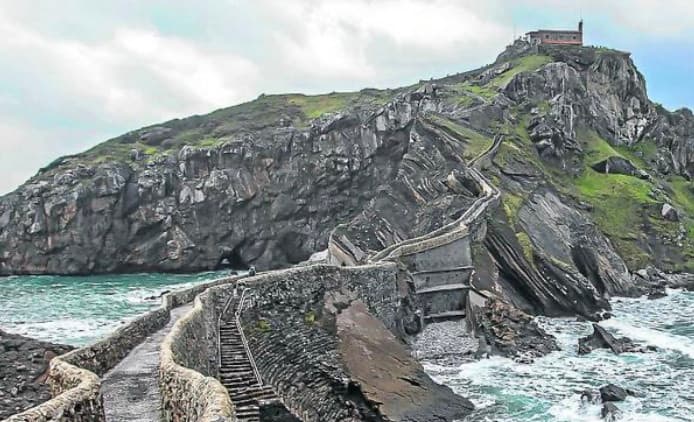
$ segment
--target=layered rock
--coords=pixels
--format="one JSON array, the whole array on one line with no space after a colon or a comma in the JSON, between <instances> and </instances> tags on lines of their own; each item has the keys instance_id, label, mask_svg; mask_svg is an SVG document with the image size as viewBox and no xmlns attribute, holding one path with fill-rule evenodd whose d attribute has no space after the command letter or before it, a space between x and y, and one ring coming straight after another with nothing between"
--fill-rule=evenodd
<instances>
[{"instance_id":1,"label":"layered rock","mask_svg":"<svg viewBox=\"0 0 694 422\"><path fill-rule=\"evenodd\" d=\"M252 102L201 116L167 122L128 133L82 154L58 159L12 193L0 199L0 274L39 273L85 273L123 271L190 271L215 268L223 263L239 267L253 264L263 269L300 262L326 246L329 233L338 225L351 223L344 231L359 249L376 250L406 238L419 235L455 219L470 203L471 194L458 176L465 163L485 149L497 133L527 137L536 151L498 151L505 161L497 164L502 189L517 194L534 190L543 176L561 168L569 174L580 174L586 146L582 134L588 128L611 143L642 153L638 170L664 177L668 174L690 177L694 161L693 118L689 110L670 113L647 100L645 82L626 53L592 48L535 48L518 44L500 56L495 65L393 91L365 90L361 92L310 97L297 95L263 96ZM686 268L686 258L694 250L683 233L664 236L653 224L647 240L617 246L621 253L635 246L653 263ZM667 199L691 194L659 188L660 179L653 182L654 195ZM687 209L677 211L685 215L681 229L691 222Z\"/></svg>"}]
</instances>

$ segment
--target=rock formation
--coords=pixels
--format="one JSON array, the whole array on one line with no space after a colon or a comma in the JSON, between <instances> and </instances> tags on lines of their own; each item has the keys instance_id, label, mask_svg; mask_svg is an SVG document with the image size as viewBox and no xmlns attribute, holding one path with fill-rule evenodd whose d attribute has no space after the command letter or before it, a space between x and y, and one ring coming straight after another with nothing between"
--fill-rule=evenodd
<instances>
[{"instance_id":1,"label":"rock formation","mask_svg":"<svg viewBox=\"0 0 694 422\"><path fill-rule=\"evenodd\" d=\"M65 274L143 271L189 271L213 269L221 266L274 268L297 263L326 248L331 233L361 263L396 243L448 227L469 209L480 192L468 176L468 166L475 166L502 192L501 204L488 220L472 228L473 284L530 314L580 315L597 321L612 295L637 295L649 291L646 283L628 273L651 263L667 270L691 270L694 256L694 193L688 180L694 169L694 118L688 110L669 112L648 100L643 79L626 52L585 47L532 47L515 43L486 68L394 90L374 90L309 97L301 95L262 96L249 103L137 130L106 142L84 153L56 160L14 192L0 198L0 274L45 273Z\"/></svg>"},{"instance_id":2,"label":"rock formation","mask_svg":"<svg viewBox=\"0 0 694 422\"><path fill-rule=\"evenodd\" d=\"M9 333L0 330L0 418L5 418L39 404L50 398L51 394L48 385L44 384L49 362L53 357L70 351L74 347L40 341Z\"/></svg>"}]
</instances>

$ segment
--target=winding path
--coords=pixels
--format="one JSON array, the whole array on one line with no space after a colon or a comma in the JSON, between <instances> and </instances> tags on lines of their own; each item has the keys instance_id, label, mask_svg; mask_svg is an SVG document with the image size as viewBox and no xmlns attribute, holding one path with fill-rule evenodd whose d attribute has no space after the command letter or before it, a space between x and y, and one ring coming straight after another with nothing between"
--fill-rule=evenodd
<instances>
[{"instance_id":1,"label":"winding path","mask_svg":"<svg viewBox=\"0 0 694 422\"><path fill-rule=\"evenodd\" d=\"M192 308L192 303L171 309L170 319L166 326L148 337L131 351L123 360L103 377L101 390L103 395L104 409L107 422L149 422L161 420L160 411L161 397L159 387L159 357L160 345L177 320Z\"/></svg>"}]
</instances>

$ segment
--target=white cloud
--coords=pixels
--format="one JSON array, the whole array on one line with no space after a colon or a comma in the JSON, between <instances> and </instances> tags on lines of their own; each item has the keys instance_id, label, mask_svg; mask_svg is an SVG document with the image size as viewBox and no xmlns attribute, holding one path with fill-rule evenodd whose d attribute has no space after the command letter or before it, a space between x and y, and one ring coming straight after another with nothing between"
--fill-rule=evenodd
<instances>
[{"instance_id":1,"label":"white cloud","mask_svg":"<svg viewBox=\"0 0 694 422\"><path fill-rule=\"evenodd\" d=\"M519 30L563 24L555 20L584 13L588 30L600 37L609 35L620 41L646 37L664 42L692 39L694 24L694 2L682 0L663 2L652 0L582 0L575 2L560 0L330 0L222 0L175 3L170 0L127 1L41 0L26 2L0 0L0 89L9 88L0 93L0 192L19 182L58 155L75 152L100 139L170 118L205 112L256 97L261 92L323 92L372 86L395 87L433 76L468 70L493 59L511 38L515 15ZM598 18L612 25L592 32ZM607 45L612 41L599 39L598 43ZM614 46L629 49L633 44Z\"/></svg>"},{"instance_id":2,"label":"white cloud","mask_svg":"<svg viewBox=\"0 0 694 422\"><path fill-rule=\"evenodd\" d=\"M347 77L362 80L369 80L388 70L375 65L384 60L379 44L392 45L396 50L385 53L391 58L397 54L409 55L410 60L450 58L455 51L498 45L508 38L508 29L490 19L474 7L474 3L448 0L424 1L409 0L403 1L339 0L325 1L297 0L282 2L262 2L271 20L284 23L274 28L275 39L287 65L307 74L323 77Z\"/></svg>"},{"instance_id":3,"label":"white cloud","mask_svg":"<svg viewBox=\"0 0 694 422\"><path fill-rule=\"evenodd\" d=\"M610 1L598 0L582 0L578 2L568 2L564 0L523 0L527 8L542 8L549 11L569 10L575 13L602 17L613 24L616 29L626 29L632 31L637 31L637 35L684 39L691 39L694 35L694 2L690 0L614 0Z\"/></svg>"},{"instance_id":4,"label":"white cloud","mask_svg":"<svg viewBox=\"0 0 694 422\"><path fill-rule=\"evenodd\" d=\"M237 55L206 50L186 40L165 36L150 30L123 28L116 29L110 39L96 43L49 38L30 28L0 17L0 52L6 57L12 57L24 62L28 70L48 79L49 84L72 101L94 107L117 120L146 117L156 119L172 117L194 112L202 112L248 99L255 93L258 71L252 62Z\"/></svg>"}]
</instances>

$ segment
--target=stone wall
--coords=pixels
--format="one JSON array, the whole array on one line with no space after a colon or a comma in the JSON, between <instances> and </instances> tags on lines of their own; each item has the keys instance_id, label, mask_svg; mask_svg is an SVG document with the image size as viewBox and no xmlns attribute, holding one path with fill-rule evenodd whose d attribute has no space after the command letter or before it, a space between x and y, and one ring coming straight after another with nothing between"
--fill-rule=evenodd
<instances>
[{"instance_id":1,"label":"stone wall","mask_svg":"<svg viewBox=\"0 0 694 422\"><path fill-rule=\"evenodd\" d=\"M216 359L210 359L211 355L216 356L216 340L211 343L211 338L216 339L216 310L209 291L200 295L195 299L193 308L176 323L161 345L160 358L160 384L164 420L180 422L190 421L209 422L227 422L236 421L232 403L224 386L217 379L203 374L216 373Z\"/></svg>"},{"instance_id":2,"label":"stone wall","mask_svg":"<svg viewBox=\"0 0 694 422\"><path fill-rule=\"evenodd\" d=\"M104 421L102 398L100 393L101 377L123 359L132 349L143 341L146 337L160 329L168 322L170 309L189 302L199 294L212 286L228 283L235 278L222 278L192 287L171 292L164 296L161 306L140 316L119 328L104 338L94 343L55 358L51 362L46 382L51 386L53 398L42 404L9 418L4 422L42 422L47 420L56 421Z\"/></svg>"},{"instance_id":3,"label":"stone wall","mask_svg":"<svg viewBox=\"0 0 694 422\"><path fill-rule=\"evenodd\" d=\"M290 411L306 421L348 420L355 412L376 417L357 386L349 382L350 377L343 367L338 349L338 336L330 329L332 316L324 307L330 307L333 299L328 296L335 294L364 302L371 312L392 331L397 331L402 295L398 284L397 267L391 263L351 268L317 265L274 272L247 279L246 283L252 290L252 299L242 314L242 324L263 381L272 386ZM346 405L347 401L352 403L353 409Z\"/></svg>"},{"instance_id":4,"label":"stone wall","mask_svg":"<svg viewBox=\"0 0 694 422\"><path fill-rule=\"evenodd\" d=\"M6 419L5 422L44 422L48 421L57 422L87 422L104 420L103 406L100 392L101 382L99 377L90 371L79 368L63 361L61 357L55 357L50 364L48 381L54 398L40 405Z\"/></svg>"}]
</instances>

